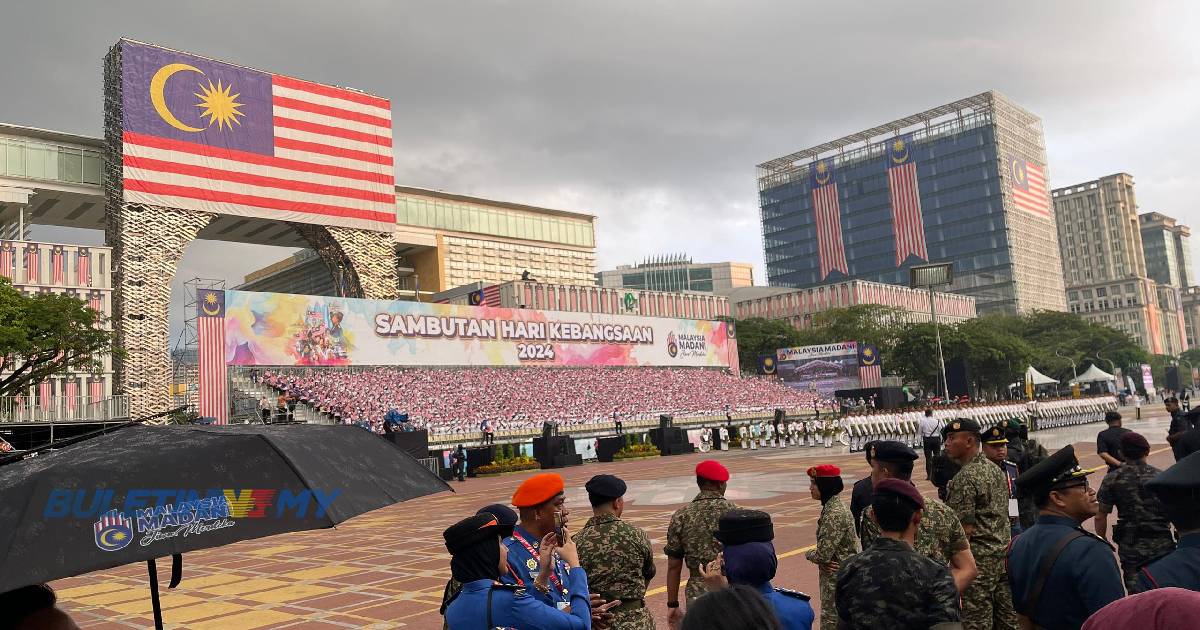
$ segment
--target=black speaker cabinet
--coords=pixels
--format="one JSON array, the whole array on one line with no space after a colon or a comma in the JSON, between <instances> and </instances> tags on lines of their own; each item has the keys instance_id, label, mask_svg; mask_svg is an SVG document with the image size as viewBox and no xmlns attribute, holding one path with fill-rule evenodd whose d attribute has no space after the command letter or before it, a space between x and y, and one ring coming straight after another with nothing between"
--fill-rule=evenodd
<instances>
[{"instance_id":1,"label":"black speaker cabinet","mask_svg":"<svg viewBox=\"0 0 1200 630\"><path fill-rule=\"evenodd\" d=\"M429 443L427 430L416 431L396 432L388 434L384 434L384 437L415 458L424 458L429 457Z\"/></svg>"},{"instance_id":2,"label":"black speaker cabinet","mask_svg":"<svg viewBox=\"0 0 1200 630\"><path fill-rule=\"evenodd\" d=\"M885 387L880 389L877 405L881 408L886 409L893 409L898 408L904 405L906 401L902 388L896 387Z\"/></svg>"},{"instance_id":3,"label":"black speaker cabinet","mask_svg":"<svg viewBox=\"0 0 1200 630\"><path fill-rule=\"evenodd\" d=\"M467 448L468 476L475 476L475 472L478 467L490 464L495 461L496 447L493 445L483 447Z\"/></svg>"},{"instance_id":4,"label":"black speaker cabinet","mask_svg":"<svg viewBox=\"0 0 1200 630\"><path fill-rule=\"evenodd\" d=\"M1179 370L1177 366L1167 366L1165 370L1165 376L1166 388L1176 392L1180 390L1180 381Z\"/></svg>"},{"instance_id":5,"label":"black speaker cabinet","mask_svg":"<svg viewBox=\"0 0 1200 630\"><path fill-rule=\"evenodd\" d=\"M598 439L597 446L597 458L599 462L610 462L614 461L614 456L624 445L624 439L618 435L614 437L603 437Z\"/></svg>"},{"instance_id":6,"label":"black speaker cabinet","mask_svg":"<svg viewBox=\"0 0 1200 630\"><path fill-rule=\"evenodd\" d=\"M971 395L971 377L969 364L964 357L955 357L946 361L946 371L947 387L952 397Z\"/></svg>"},{"instance_id":7,"label":"black speaker cabinet","mask_svg":"<svg viewBox=\"0 0 1200 630\"><path fill-rule=\"evenodd\" d=\"M548 468L555 468L582 464L582 457L575 453L574 440L567 436L555 436L535 438L533 444L534 456L543 469Z\"/></svg>"}]
</instances>

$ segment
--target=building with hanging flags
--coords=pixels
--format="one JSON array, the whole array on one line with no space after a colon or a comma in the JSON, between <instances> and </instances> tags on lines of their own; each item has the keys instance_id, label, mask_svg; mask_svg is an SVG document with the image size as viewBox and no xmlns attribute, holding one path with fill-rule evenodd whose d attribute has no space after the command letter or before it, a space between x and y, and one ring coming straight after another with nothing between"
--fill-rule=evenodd
<instances>
[{"instance_id":1,"label":"building with hanging flags","mask_svg":"<svg viewBox=\"0 0 1200 630\"><path fill-rule=\"evenodd\" d=\"M1036 309L1066 311L1062 267L1047 180L1049 175L1040 119L992 90L762 163L757 168L768 284L773 287L807 288L855 280L907 286L910 266L932 262L953 262L955 282L946 290L975 297L980 312L1026 312Z\"/></svg>"}]
</instances>

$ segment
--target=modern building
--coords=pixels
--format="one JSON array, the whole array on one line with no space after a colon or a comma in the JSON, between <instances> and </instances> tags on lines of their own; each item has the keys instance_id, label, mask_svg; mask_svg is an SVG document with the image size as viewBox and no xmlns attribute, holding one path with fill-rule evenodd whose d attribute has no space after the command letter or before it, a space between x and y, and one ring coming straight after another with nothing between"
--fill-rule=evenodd
<instances>
[{"instance_id":1,"label":"modern building","mask_svg":"<svg viewBox=\"0 0 1200 630\"><path fill-rule=\"evenodd\" d=\"M931 321L929 291L888 284L855 280L803 289L795 289L776 287L751 287L736 289L726 294L733 303L736 319L755 317L777 320L785 320L800 329L811 327L816 314L832 309L868 304L892 307L901 310L901 321L914 323ZM977 314L976 299L966 295L942 292L933 292L938 322L955 323L974 318Z\"/></svg>"},{"instance_id":2,"label":"modern building","mask_svg":"<svg viewBox=\"0 0 1200 630\"><path fill-rule=\"evenodd\" d=\"M739 287L754 286L753 265L749 263L728 262L708 263L694 263L690 257L679 255L656 257L633 265L621 265L612 270L601 271L596 274L596 284L603 287L675 292L720 292Z\"/></svg>"},{"instance_id":3,"label":"modern building","mask_svg":"<svg viewBox=\"0 0 1200 630\"><path fill-rule=\"evenodd\" d=\"M1185 337L1189 348L1196 347L1200 342L1200 286L1192 286L1181 291L1180 296L1185 324Z\"/></svg>"},{"instance_id":4,"label":"modern building","mask_svg":"<svg viewBox=\"0 0 1200 630\"><path fill-rule=\"evenodd\" d=\"M1159 283L1182 289L1194 284L1196 279L1192 271L1190 248L1190 229L1185 225L1179 224L1174 218L1155 212L1151 212L1139 215L1142 247L1146 265L1146 272L1149 277Z\"/></svg>"},{"instance_id":5,"label":"modern building","mask_svg":"<svg viewBox=\"0 0 1200 630\"><path fill-rule=\"evenodd\" d=\"M430 300L435 302L468 305L475 304L508 308L528 308L532 309L709 320L731 316L730 302L727 298L710 294L653 291L604 287L591 287L517 280L495 285L475 283L437 294Z\"/></svg>"},{"instance_id":6,"label":"modern building","mask_svg":"<svg viewBox=\"0 0 1200 630\"><path fill-rule=\"evenodd\" d=\"M1143 235L1155 232L1156 221L1143 222L1139 217L1133 177L1126 173L1118 173L1095 180L1053 190L1052 194L1059 233L1059 244L1064 267L1069 310L1085 318L1128 333L1149 353L1176 355L1188 348L1184 311L1178 287L1158 282L1148 274L1148 260L1144 253ZM1167 226L1162 222L1157 229L1165 248L1166 242L1161 236Z\"/></svg>"},{"instance_id":7,"label":"modern building","mask_svg":"<svg viewBox=\"0 0 1200 630\"><path fill-rule=\"evenodd\" d=\"M1157 283L1145 277L1137 278L1131 277L1123 280L1077 285L1067 289L1069 310L1090 321L1100 323L1128 334L1143 348L1152 354L1176 356L1189 348L1187 321L1185 302L1178 289Z\"/></svg>"},{"instance_id":8,"label":"modern building","mask_svg":"<svg viewBox=\"0 0 1200 630\"><path fill-rule=\"evenodd\" d=\"M807 288L854 279L898 285L907 284L909 267L927 262L952 262L955 280L947 290L975 297L980 312L1026 312L1034 309L1065 310L1061 261L1058 255L1057 232L1048 194L1048 174L1041 119L992 90L761 163L757 169L768 285Z\"/></svg>"}]
</instances>

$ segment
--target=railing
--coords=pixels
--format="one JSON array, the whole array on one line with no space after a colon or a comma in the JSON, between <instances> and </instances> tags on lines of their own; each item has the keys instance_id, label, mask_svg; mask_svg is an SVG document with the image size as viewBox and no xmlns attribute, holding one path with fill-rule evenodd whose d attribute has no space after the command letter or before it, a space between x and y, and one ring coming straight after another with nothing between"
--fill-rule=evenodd
<instances>
[{"instance_id":1,"label":"railing","mask_svg":"<svg viewBox=\"0 0 1200 630\"><path fill-rule=\"evenodd\" d=\"M129 405L127 396L114 396L102 399L94 400L81 396L74 397L58 396L43 398L28 396L0 397L0 423L10 424L27 423L107 422L129 420Z\"/></svg>"},{"instance_id":2,"label":"railing","mask_svg":"<svg viewBox=\"0 0 1200 630\"><path fill-rule=\"evenodd\" d=\"M420 458L416 460L436 475L439 475L439 462L437 457L430 457L426 458Z\"/></svg>"}]
</instances>

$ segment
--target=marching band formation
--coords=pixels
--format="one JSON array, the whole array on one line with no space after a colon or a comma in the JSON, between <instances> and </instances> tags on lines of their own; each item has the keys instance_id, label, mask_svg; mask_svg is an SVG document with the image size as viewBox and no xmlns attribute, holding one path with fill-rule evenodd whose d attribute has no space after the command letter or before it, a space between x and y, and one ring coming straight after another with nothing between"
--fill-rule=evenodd
<instances>
[{"instance_id":1,"label":"marching band formation","mask_svg":"<svg viewBox=\"0 0 1200 630\"><path fill-rule=\"evenodd\" d=\"M707 453L715 447L725 451L732 447L750 450L793 447L832 447L835 441L848 445L852 452L861 450L866 443L875 440L892 440L902 442L914 448L921 448L922 438L919 426L925 408L909 407L902 409L878 409L856 410L840 416L783 419L777 422L766 419L733 427L736 434L731 436L730 427L706 428L701 430L700 450ZM1103 421L1105 412L1117 410L1117 400L1113 395L1095 397L1026 401L1008 401L932 407L934 417L941 427L954 418L971 418L985 429L1014 418L1034 430L1060 427Z\"/></svg>"}]
</instances>

